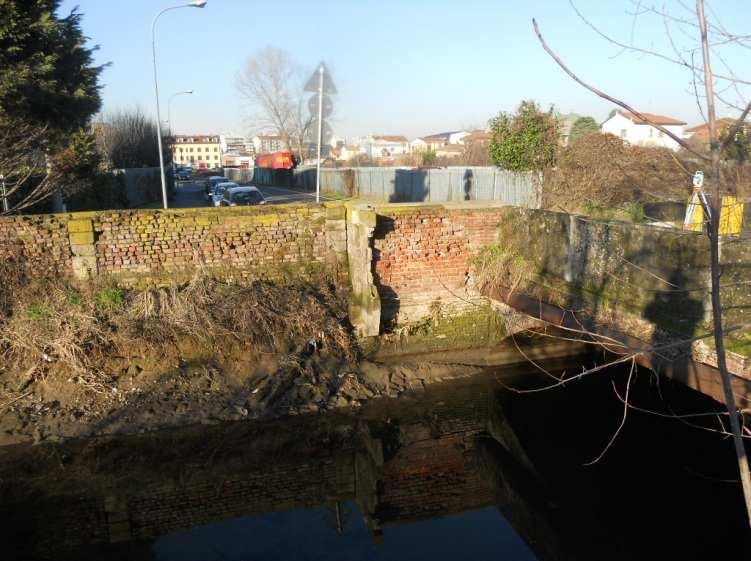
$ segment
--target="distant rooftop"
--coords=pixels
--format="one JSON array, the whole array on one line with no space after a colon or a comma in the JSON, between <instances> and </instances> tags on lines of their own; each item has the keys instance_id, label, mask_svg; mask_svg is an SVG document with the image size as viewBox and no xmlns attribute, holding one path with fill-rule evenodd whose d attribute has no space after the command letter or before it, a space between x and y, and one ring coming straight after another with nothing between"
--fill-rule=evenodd
<instances>
[{"instance_id":1,"label":"distant rooftop","mask_svg":"<svg viewBox=\"0 0 751 561\"><path fill-rule=\"evenodd\" d=\"M642 112L641 114L648 120L643 119L632 112L619 110L618 113L630 120L635 124L649 124L651 123L661 125L686 125L687 123L678 119L666 116Z\"/></svg>"}]
</instances>

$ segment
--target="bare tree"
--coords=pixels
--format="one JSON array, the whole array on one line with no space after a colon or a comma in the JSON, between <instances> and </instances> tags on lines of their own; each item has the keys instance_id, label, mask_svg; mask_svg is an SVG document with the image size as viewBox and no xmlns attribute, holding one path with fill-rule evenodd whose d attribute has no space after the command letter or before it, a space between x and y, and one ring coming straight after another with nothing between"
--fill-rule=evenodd
<instances>
[{"instance_id":1,"label":"bare tree","mask_svg":"<svg viewBox=\"0 0 751 561\"><path fill-rule=\"evenodd\" d=\"M48 136L46 127L32 124L3 116L0 120L0 191L0 215L20 212L49 198L57 189L51 177L46 150Z\"/></svg>"},{"instance_id":2,"label":"bare tree","mask_svg":"<svg viewBox=\"0 0 751 561\"><path fill-rule=\"evenodd\" d=\"M245 69L237 74L235 80L235 88L247 105L249 123L254 131L263 132L272 131L282 139L286 148L303 156L307 135L312 119L304 101L304 82L301 68L286 51L268 45L247 59Z\"/></svg>"},{"instance_id":3,"label":"bare tree","mask_svg":"<svg viewBox=\"0 0 751 561\"><path fill-rule=\"evenodd\" d=\"M156 133L156 124L144 114L139 107L117 111L105 115L95 127L95 132L99 150L107 159L111 168L130 168L151 167L159 165ZM170 143L165 141L165 162L171 161L168 147Z\"/></svg>"},{"instance_id":4,"label":"bare tree","mask_svg":"<svg viewBox=\"0 0 751 561\"><path fill-rule=\"evenodd\" d=\"M711 250L711 277L712 325L718 365L722 381L726 408L728 413L749 522L751 526L751 477L742 434L742 416L736 405L730 374L726 363L720 281L722 272L719 260L720 244L720 216L722 208L721 194L728 187L723 185L723 175L720 163L721 154L742 127L751 109L751 102L746 102L741 87L751 82L740 78L717 51L718 47L730 45L751 49L751 34L735 34L728 31L715 16L712 22L706 17L704 0L697 0L694 8L679 0L680 12L677 16L662 8L644 6L640 0L632 0L634 28L638 17L647 13L663 18L667 39L673 52L666 54L652 48L646 49L629 42L619 41L609 36L587 20L570 0L579 17L599 35L624 51L631 51L680 65L690 72L697 104L705 117L709 130L710 156L697 151L683 139L656 123L624 101L601 90L584 81L570 69L545 41L536 20L532 19L534 30L543 48L570 77L589 91L627 110L674 140L684 148L710 167L711 172L709 176L711 195L705 212L707 217L707 232ZM728 108L736 108L740 113L725 137L724 143L719 141L715 104L718 100ZM694 41L693 49L679 49L673 36L674 26ZM723 65L724 73L715 73L712 68L713 57ZM730 102L725 95L731 90L737 98ZM628 396L626 396L624 414L628 407ZM696 62L697 54L701 55L701 64ZM723 84L720 88L715 87L718 81ZM704 92L702 97L699 85L703 86Z\"/></svg>"}]
</instances>

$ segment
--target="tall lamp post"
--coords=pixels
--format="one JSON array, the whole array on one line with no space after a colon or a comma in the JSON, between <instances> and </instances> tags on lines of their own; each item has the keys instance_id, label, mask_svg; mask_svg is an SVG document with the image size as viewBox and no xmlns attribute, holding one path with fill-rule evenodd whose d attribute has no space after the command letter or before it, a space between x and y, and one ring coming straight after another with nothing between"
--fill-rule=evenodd
<instances>
[{"instance_id":1,"label":"tall lamp post","mask_svg":"<svg viewBox=\"0 0 751 561\"><path fill-rule=\"evenodd\" d=\"M177 92L171 95L168 101L168 119L167 119L169 130L169 136L172 137L172 130L171 105L174 98L180 95L187 94L193 94L195 90L188 90Z\"/></svg>"},{"instance_id":2,"label":"tall lamp post","mask_svg":"<svg viewBox=\"0 0 751 561\"><path fill-rule=\"evenodd\" d=\"M207 0L195 0L188 3L165 8L156 15L152 23L152 51L154 75L154 82L156 103L157 115L157 135L159 156L161 185L162 189L163 208L167 209L168 205L166 184L161 133L161 119L159 99L158 81L156 57L156 45L155 36L156 24L159 17L166 12L172 10L187 7L202 8L207 4Z\"/></svg>"}]
</instances>

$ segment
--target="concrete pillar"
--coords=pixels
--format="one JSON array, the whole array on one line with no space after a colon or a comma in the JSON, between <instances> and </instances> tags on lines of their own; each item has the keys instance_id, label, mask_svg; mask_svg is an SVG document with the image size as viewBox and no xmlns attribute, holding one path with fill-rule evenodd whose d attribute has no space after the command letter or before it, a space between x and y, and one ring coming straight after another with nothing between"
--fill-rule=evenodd
<instances>
[{"instance_id":1,"label":"concrete pillar","mask_svg":"<svg viewBox=\"0 0 751 561\"><path fill-rule=\"evenodd\" d=\"M76 219L68 222L67 226L70 246L72 255L73 274L76 278L85 279L93 277L98 274L98 269L94 242L95 242L93 227L93 223L91 219Z\"/></svg>"},{"instance_id":2,"label":"concrete pillar","mask_svg":"<svg viewBox=\"0 0 751 561\"><path fill-rule=\"evenodd\" d=\"M378 336L380 329L381 301L372 275L372 238L376 223L376 211L368 205L348 206L347 213L347 248L350 278L352 293L350 297L349 310L350 320L359 337Z\"/></svg>"}]
</instances>

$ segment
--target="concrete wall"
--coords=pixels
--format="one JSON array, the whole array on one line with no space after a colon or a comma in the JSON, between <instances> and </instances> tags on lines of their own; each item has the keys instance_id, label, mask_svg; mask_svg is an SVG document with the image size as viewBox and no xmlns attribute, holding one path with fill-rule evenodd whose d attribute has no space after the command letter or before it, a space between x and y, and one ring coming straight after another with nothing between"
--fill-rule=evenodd
<instances>
[{"instance_id":1,"label":"concrete wall","mask_svg":"<svg viewBox=\"0 0 751 561\"><path fill-rule=\"evenodd\" d=\"M151 167L149 168L135 168L119 169L114 171L115 174L120 174L124 177L127 200L130 207L135 207L161 199L161 184L159 167Z\"/></svg>"},{"instance_id":2,"label":"concrete wall","mask_svg":"<svg viewBox=\"0 0 751 561\"><path fill-rule=\"evenodd\" d=\"M533 208L540 208L540 194L535 176L531 173L516 173L492 167L468 166L460 166L436 169L419 169L384 167L370 167L321 170L321 190L348 196L361 197L391 202L431 202L496 201L508 204ZM295 184L307 190L315 189L316 168L300 168L295 171Z\"/></svg>"}]
</instances>

